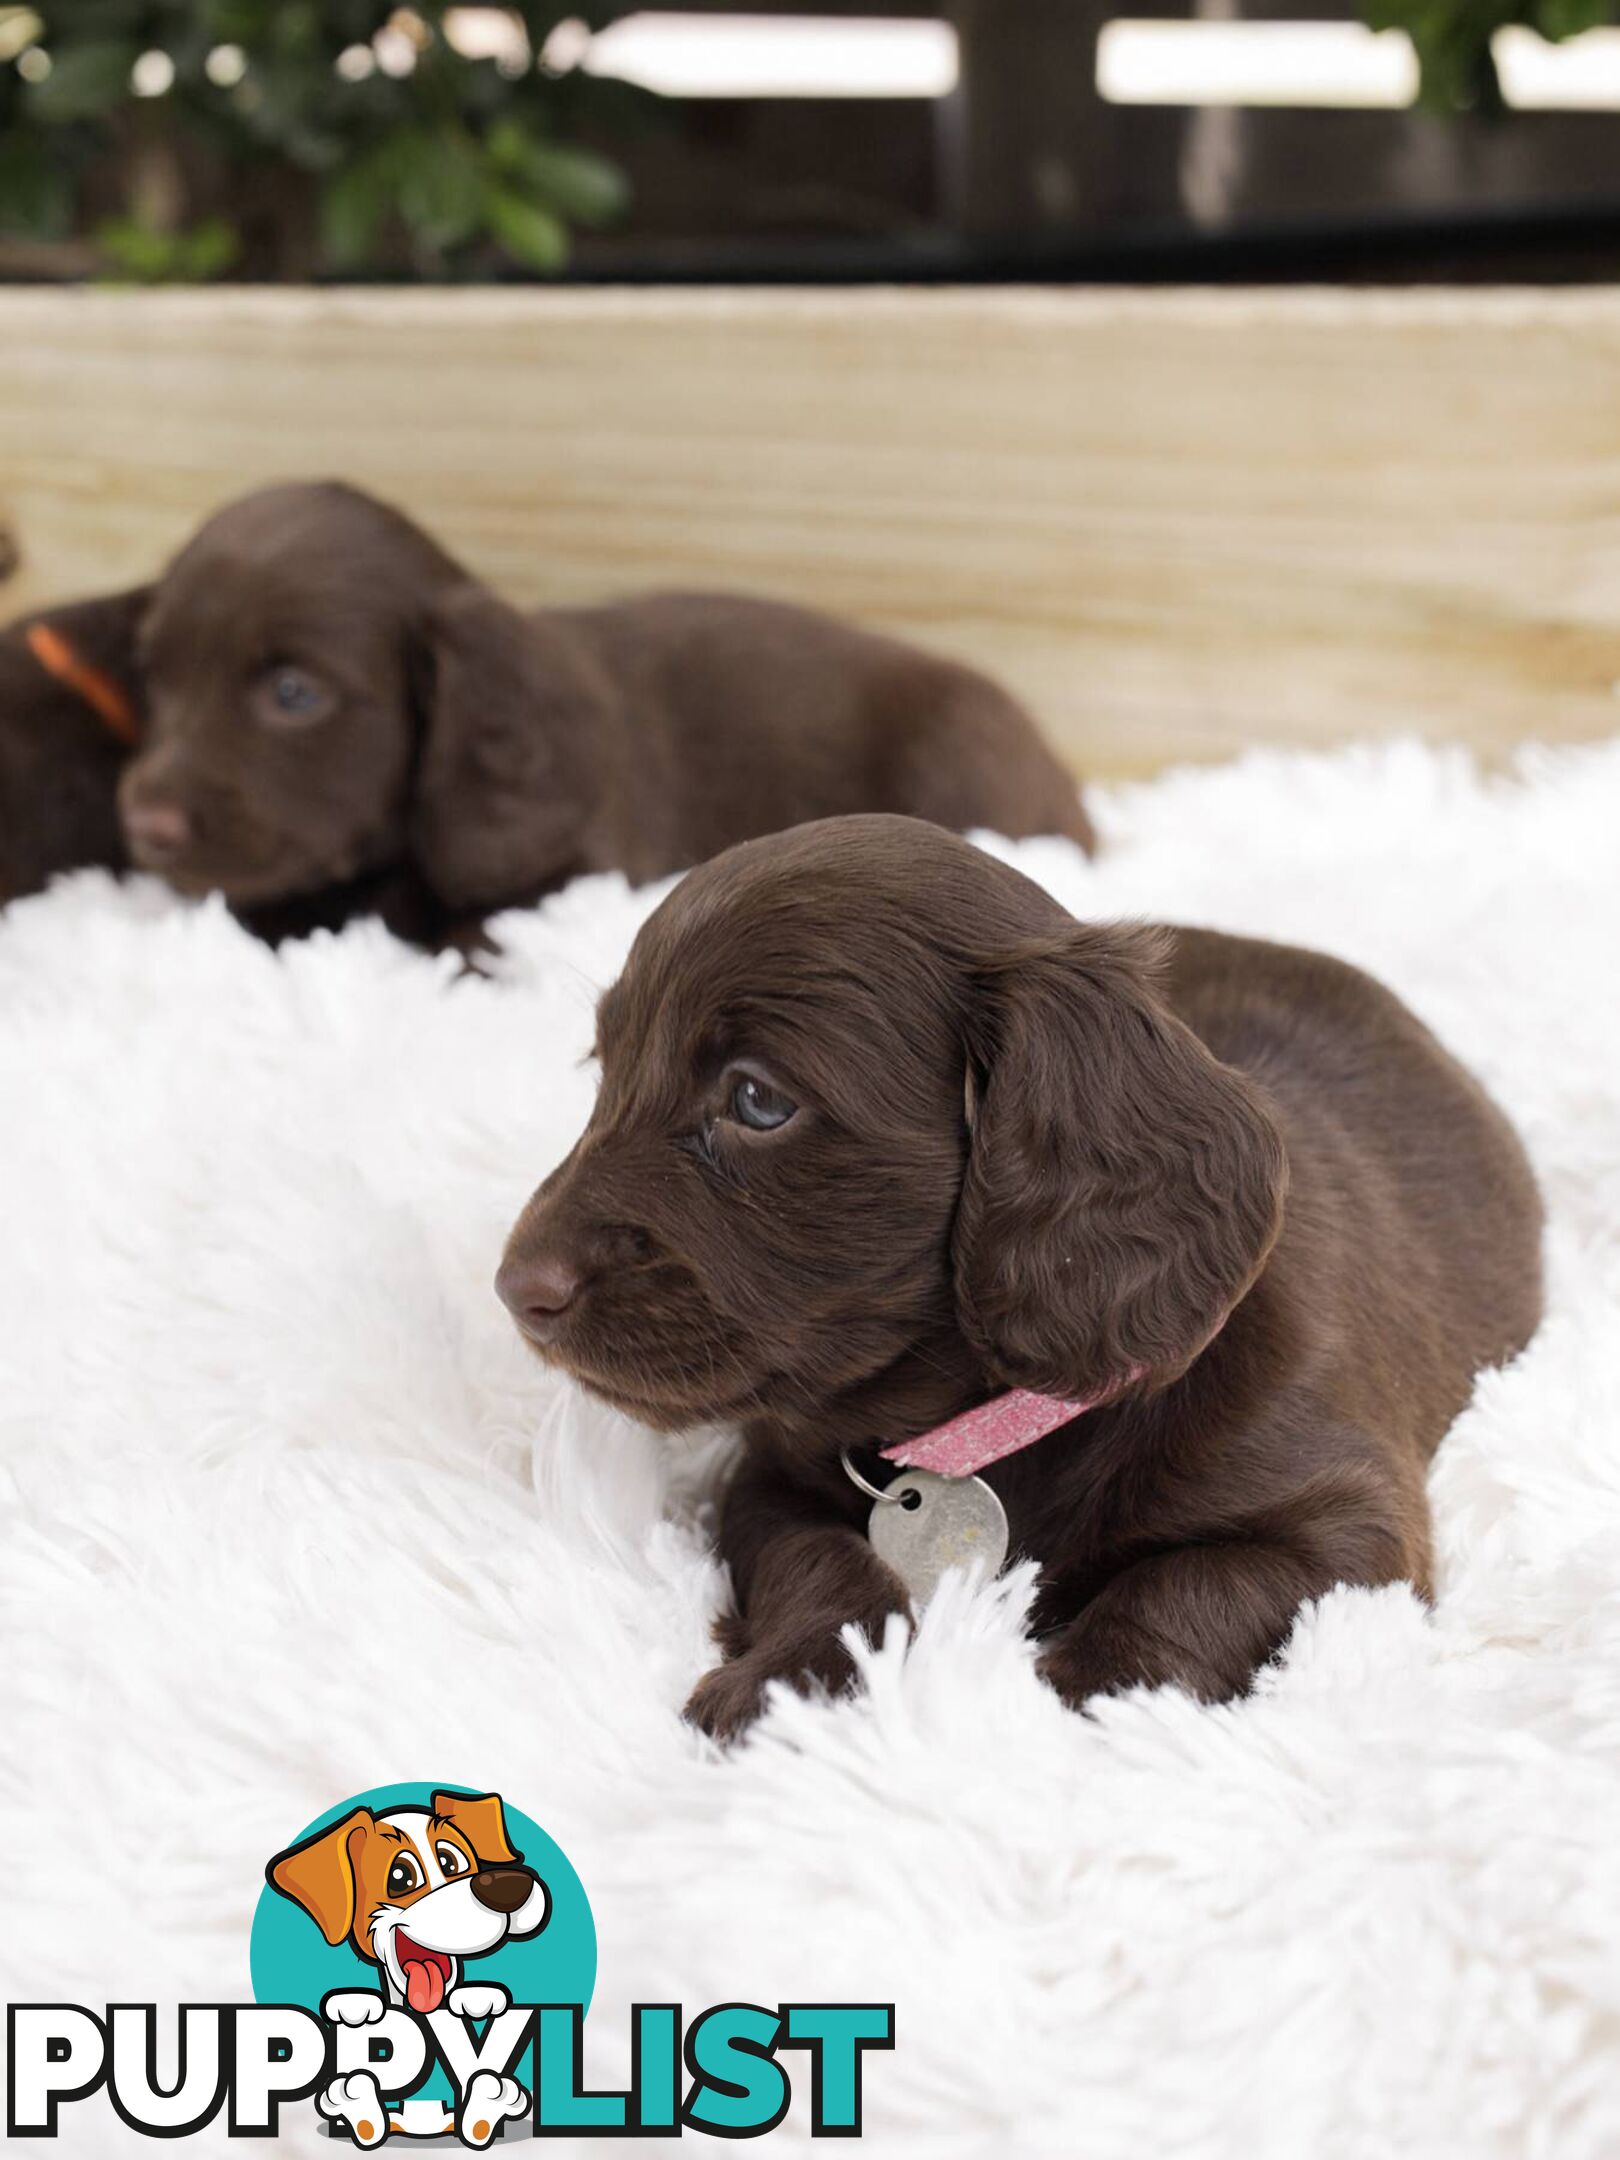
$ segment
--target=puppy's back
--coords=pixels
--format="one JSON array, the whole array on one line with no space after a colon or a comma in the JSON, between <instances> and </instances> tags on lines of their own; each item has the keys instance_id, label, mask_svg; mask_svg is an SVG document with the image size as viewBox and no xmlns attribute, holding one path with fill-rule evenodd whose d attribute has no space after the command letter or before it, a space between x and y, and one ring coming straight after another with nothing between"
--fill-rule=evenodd
<instances>
[{"instance_id":1,"label":"puppy's back","mask_svg":"<svg viewBox=\"0 0 1620 2160\"><path fill-rule=\"evenodd\" d=\"M1303 1280L1327 1299L1340 1299L1377 1354L1377 1340L1418 1339L1420 1370L1442 1422L1430 1446L1465 1400L1479 1368L1503 1362L1525 1345L1540 1319L1542 1203L1522 1142L1482 1085L1386 986L1344 962L1315 951L1185 929L1174 934L1167 989L1173 1007L1221 1059L1255 1077L1278 1112L1293 1168L1284 1232Z\"/></svg>"},{"instance_id":2,"label":"puppy's back","mask_svg":"<svg viewBox=\"0 0 1620 2160\"><path fill-rule=\"evenodd\" d=\"M674 798L687 863L741 840L827 816L864 811L899 811L962 831L983 826L1016 837L1055 832L1090 848L1095 839L1074 778L1055 757L1022 707L998 685L964 666L810 610L774 601L724 593L660 592L565 616L627 701L632 741L630 778L653 775L666 811ZM659 736L636 753L636 737Z\"/></svg>"}]
</instances>

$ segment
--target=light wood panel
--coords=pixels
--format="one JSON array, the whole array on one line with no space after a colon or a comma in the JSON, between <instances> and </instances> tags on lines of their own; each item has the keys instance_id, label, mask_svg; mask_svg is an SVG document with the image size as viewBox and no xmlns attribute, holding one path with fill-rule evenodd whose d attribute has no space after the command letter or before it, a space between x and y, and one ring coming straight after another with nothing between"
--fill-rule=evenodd
<instances>
[{"instance_id":1,"label":"light wood panel","mask_svg":"<svg viewBox=\"0 0 1620 2160\"><path fill-rule=\"evenodd\" d=\"M838 609L977 660L1021 690L1079 768L1126 773L1259 742L1313 743L1414 729L1498 749L1522 737L1592 736L1620 721L1620 294L1139 293L959 292L0 292L0 522L14 533L21 565L0 591L4 611L146 575L212 506L269 476L342 473L397 499L515 598L571 601L659 583L748 586Z\"/></svg>"}]
</instances>

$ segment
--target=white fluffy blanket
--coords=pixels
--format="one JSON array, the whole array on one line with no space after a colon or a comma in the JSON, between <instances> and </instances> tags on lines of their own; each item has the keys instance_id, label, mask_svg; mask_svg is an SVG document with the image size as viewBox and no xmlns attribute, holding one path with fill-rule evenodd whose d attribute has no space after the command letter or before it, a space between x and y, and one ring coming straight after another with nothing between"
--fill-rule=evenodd
<instances>
[{"instance_id":1,"label":"white fluffy blanket","mask_svg":"<svg viewBox=\"0 0 1620 2160\"><path fill-rule=\"evenodd\" d=\"M597 879L503 925L505 979L469 982L366 926L271 955L210 907L85 875L0 919L0 1767L8 1813L0 1880L0 1980L11 1998L176 2002L245 1997L247 1931L265 1859L313 1814L358 1789L409 1776L494 1787L549 1825L591 1892L602 1950L585 2070L609 2085L626 2074L631 2001L894 1999L898 2046L867 2068L867 2145L887 2155L1131 2155L1613 2158L1620 2133L1620 742L1482 777L1462 755L1407 746L1314 759L1267 755L1100 796L1102 860L1040 842L1008 851L1080 913L1161 915L1326 946L1389 979L1496 1091L1530 1141L1551 1204L1549 1321L1517 1368L1485 1378L1435 1466L1443 1592L1432 1615L1403 1592L1336 1594L1309 1612L1251 1700L1214 1712L1159 1692L1070 1716L1037 1684L1019 1626L1027 1581L942 1593L911 1646L895 1638L867 1661L867 1692L832 1706L784 1698L740 1753L721 1759L678 1722L723 1588L703 1534L716 1445L660 1441L548 1376L518 1343L489 1286L506 1225L587 1114L589 1009L656 897ZM98 2102L65 2121L73 2154L142 2150ZM773 2142L806 2141L805 2094Z\"/></svg>"}]
</instances>

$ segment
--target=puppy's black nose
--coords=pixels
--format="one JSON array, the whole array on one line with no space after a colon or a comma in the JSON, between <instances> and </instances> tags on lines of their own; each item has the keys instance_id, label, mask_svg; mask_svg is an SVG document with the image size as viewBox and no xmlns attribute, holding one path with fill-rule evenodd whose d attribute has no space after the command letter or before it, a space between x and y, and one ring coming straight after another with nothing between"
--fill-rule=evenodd
<instances>
[{"instance_id":1,"label":"puppy's black nose","mask_svg":"<svg viewBox=\"0 0 1620 2160\"><path fill-rule=\"evenodd\" d=\"M176 804L155 802L131 805L125 812L125 826L131 845L141 853L155 859L168 859L180 854L191 841L193 829L189 815Z\"/></svg>"},{"instance_id":2,"label":"puppy's black nose","mask_svg":"<svg viewBox=\"0 0 1620 2160\"><path fill-rule=\"evenodd\" d=\"M536 1880L527 1868L515 1865L480 1870L472 1877L471 1888L475 1899L489 1910L507 1914L517 1911L527 1901Z\"/></svg>"},{"instance_id":3,"label":"puppy's black nose","mask_svg":"<svg viewBox=\"0 0 1620 2160\"><path fill-rule=\"evenodd\" d=\"M496 1277L496 1291L525 1333L537 1341L550 1340L578 1295L582 1280L579 1270L561 1257L549 1256L536 1259L505 1259Z\"/></svg>"}]
</instances>

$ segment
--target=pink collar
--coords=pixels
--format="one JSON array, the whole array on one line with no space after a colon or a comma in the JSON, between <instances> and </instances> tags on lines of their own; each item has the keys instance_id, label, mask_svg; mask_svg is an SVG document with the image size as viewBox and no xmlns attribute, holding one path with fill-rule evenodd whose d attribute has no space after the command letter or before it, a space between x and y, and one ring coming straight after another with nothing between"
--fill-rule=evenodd
<instances>
[{"instance_id":1,"label":"pink collar","mask_svg":"<svg viewBox=\"0 0 1620 2160\"><path fill-rule=\"evenodd\" d=\"M921 1435L880 1450L885 1460L904 1467L923 1469L946 1477L965 1478L1027 1447L1068 1422L1110 1401L1141 1374L1140 1367L1103 1393L1085 1400L1061 1400L1017 1389L994 1397Z\"/></svg>"}]
</instances>

